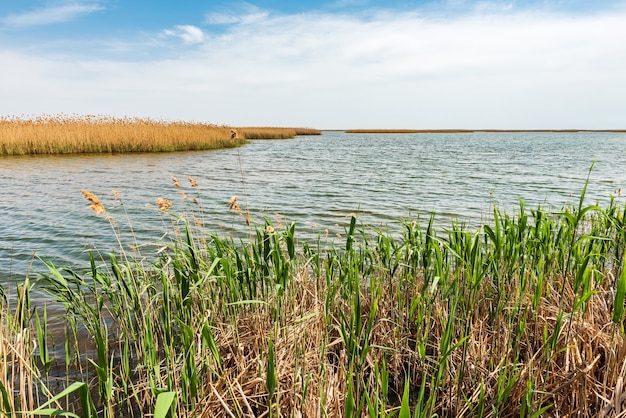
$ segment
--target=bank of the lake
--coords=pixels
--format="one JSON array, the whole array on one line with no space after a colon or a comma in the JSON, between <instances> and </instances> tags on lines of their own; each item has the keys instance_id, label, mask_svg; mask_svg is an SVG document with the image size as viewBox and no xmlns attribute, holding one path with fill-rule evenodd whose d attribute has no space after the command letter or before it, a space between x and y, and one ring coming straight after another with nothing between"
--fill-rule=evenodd
<instances>
[{"instance_id":1,"label":"bank of the lake","mask_svg":"<svg viewBox=\"0 0 626 418\"><path fill-rule=\"evenodd\" d=\"M353 134L326 132L319 136L293 141L254 141L242 148L194 153L0 157L0 175L4 186L0 214L3 287L9 295L0 315L0 351L4 361L2 411L10 416L39 407L70 408L89 416L146 415L207 416L282 415L375 416L440 415L470 416L551 415L618 416L623 409L621 387L626 354L624 339L624 242L623 151L626 137L620 133L555 133ZM84 403L44 405L66 386ZM80 190L92 192L107 213L95 215ZM34 251L55 263L50 269L36 258L26 275ZM68 327L57 318L67 308ZM86 248L96 248L92 264Z\"/></svg>"},{"instance_id":2,"label":"bank of the lake","mask_svg":"<svg viewBox=\"0 0 626 418\"><path fill-rule=\"evenodd\" d=\"M121 248L113 255L94 254L92 262L70 270L50 265L41 278L21 285L16 310L3 303L0 318L0 354L2 361L0 410L11 418L25 411L50 414L67 409L88 417L142 416L213 417L251 416L424 417L555 416L618 417L623 409L623 373L626 368L624 250L626 243L626 208L613 201L603 207L585 204L583 183L578 203L554 212L523 206L511 214L494 209L492 219L479 229L451 224L443 232L414 220L399 222L400 238L362 226L352 217L343 237L333 244L299 239L301 225L268 223L241 241L209 232L200 223L201 211L195 209L171 216L172 241L160 249L142 249L143 254ZM56 356L44 310L30 302L29 293L32 285L45 290L66 309L68 320L65 337L55 343L65 348L62 355ZM154 262L146 262L147 252L159 253Z\"/></svg>"}]
</instances>

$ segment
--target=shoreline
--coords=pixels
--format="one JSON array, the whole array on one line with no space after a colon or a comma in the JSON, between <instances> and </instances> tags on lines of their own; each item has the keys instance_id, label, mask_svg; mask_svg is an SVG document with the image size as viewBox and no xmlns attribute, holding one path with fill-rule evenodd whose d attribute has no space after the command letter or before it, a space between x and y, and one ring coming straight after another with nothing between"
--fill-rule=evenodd
<instances>
[{"instance_id":1,"label":"shoreline","mask_svg":"<svg viewBox=\"0 0 626 418\"><path fill-rule=\"evenodd\" d=\"M174 122L131 117L117 118L106 116L77 116L58 115L27 119L12 117L0 117L0 156L78 154L154 152L166 152L223 149L243 145L247 140L268 139L289 139L301 135L318 135L322 133L318 130L309 128L258 127L237 127L204 123L178 121Z\"/></svg>"}]
</instances>

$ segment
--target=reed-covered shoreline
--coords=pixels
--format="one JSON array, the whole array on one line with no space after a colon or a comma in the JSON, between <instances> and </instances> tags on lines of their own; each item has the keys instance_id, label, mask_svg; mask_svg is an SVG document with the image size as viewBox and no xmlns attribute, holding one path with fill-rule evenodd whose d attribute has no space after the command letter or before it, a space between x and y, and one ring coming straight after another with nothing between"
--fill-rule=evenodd
<instances>
[{"instance_id":1,"label":"reed-covered shoreline","mask_svg":"<svg viewBox=\"0 0 626 418\"><path fill-rule=\"evenodd\" d=\"M332 242L321 236L313 242L297 240L297 225L263 220L255 225L233 197L229 210L244 223L251 223L248 239L238 240L215 233L202 224L201 200L192 177L188 188L175 179L171 195L179 194L181 213L170 214L171 205L160 204L156 215L171 223L171 240L160 244L154 263L120 242L116 254L93 253L92 263L81 270L62 268L47 262L48 270L20 285L17 307L3 303L0 318L0 356L6 366L0 374L0 411L10 417L19 416L17 411L72 410L84 416L176 416L183 417L282 416L408 417L457 416L469 417L556 416L619 417L626 411L625 263L626 207L613 201L604 208L584 204L585 186L578 202L553 213L540 208L527 209L522 202L517 213L504 213L494 207L492 218L477 230L455 223L436 231L433 220L401 220L401 237L363 226L353 217L343 236ZM67 310L67 327L63 358L53 358L45 312L30 305L28 294L35 287L44 289ZM107 213L97 197L84 191L94 213ZM94 346L88 353L81 349L78 334L82 328ZM110 218L114 232L123 223ZM65 378L51 372L66 367Z\"/></svg>"},{"instance_id":2,"label":"reed-covered shoreline","mask_svg":"<svg viewBox=\"0 0 626 418\"><path fill-rule=\"evenodd\" d=\"M311 135L321 133L315 129L268 127L235 127L193 122L156 120L145 118L118 118L107 116L55 115L45 115L31 118L11 117L0 118L0 155L74 154L83 153L169 152L173 151L204 150L234 147L242 145L246 140L257 139L283 139L292 138L298 135Z\"/></svg>"}]
</instances>

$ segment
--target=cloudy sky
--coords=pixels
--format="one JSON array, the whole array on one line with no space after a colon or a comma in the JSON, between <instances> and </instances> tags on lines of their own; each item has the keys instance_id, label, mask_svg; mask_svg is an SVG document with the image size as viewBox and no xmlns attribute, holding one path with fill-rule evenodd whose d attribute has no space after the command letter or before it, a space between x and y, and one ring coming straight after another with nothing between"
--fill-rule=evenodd
<instances>
[{"instance_id":1,"label":"cloudy sky","mask_svg":"<svg viewBox=\"0 0 626 418\"><path fill-rule=\"evenodd\" d=\"M526 129L563 128L597 129L626 128L626 0L511 0L507 1L431 0L343 0L315 1L271 0L227 1L105 0L0 0L0 115L98 114L198 121L233 125L304 126L325 129L356 128L497 128Z\"/></svg>"}]
</instances>

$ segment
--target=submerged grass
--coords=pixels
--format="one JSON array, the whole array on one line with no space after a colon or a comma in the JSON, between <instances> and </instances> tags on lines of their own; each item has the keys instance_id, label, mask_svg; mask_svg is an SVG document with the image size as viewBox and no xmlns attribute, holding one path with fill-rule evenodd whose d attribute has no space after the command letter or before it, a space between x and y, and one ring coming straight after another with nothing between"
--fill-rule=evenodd
<instances>
[{"instance_id":1,"label":"submerged grass","mask_svg":"<svg viewBox=\"0 0 626 418\"><path fill-rule=\"evenodd\" d=\"M69 409L87 415L95 408L98 416L157 416L204 417L263 416L427 417L438 416L488 417L583 416L617 417L626 415L626 351L624 307L626 290L626 208L611 201L607 208L583 205L585 188L578 203L557 212L521 207L515 215L493 209L493 220L476 230L454 223L442 232L417 220L403 220L401 237L360 226L354 217L346 228L344 242L297 242L295 225L258 225L244 241L216 235L204 229L193 212L159 215L170 219L177 238L162 248L153 264L123 251L103 256L94 253L85 271L57 267L51 261L37 283L66 308L68 329L65 360L40 355L47 350L45 320L36 320L32 308L18 308L12 316L3 304L0 340L4 362L0 411L9 417L44 404L46 399L35 399L28 393L40 393L50 363L57 362L83 372L67 382L68 390L83 390L77 399L48 396L58 404L49 410ZM75 340L78 328L86 330L96 349L81 353ZM37 350L21 348L21 341L32 341L27 335L39 335ZM28 300L25 284L21 300Z\"/></svg>"},{"instance_id":2,"label":"submerged grass","mask_svg":"<svg viewBox=\"0 0 626 418\"><path fill-rule=\"evenodd\" d=\"M232 147L240 145L247 139L290 138L300 135L319 133L319 131L308 129L278 128L243 128L234 130L230 127L203 123L183 122L174 122L137 118L117 118L106 116L82 116L54 115L34 118L0 118L0 155L55 154L88 153L161 152L188 150L203 150Z\"/></svg>"}]
</instances>

